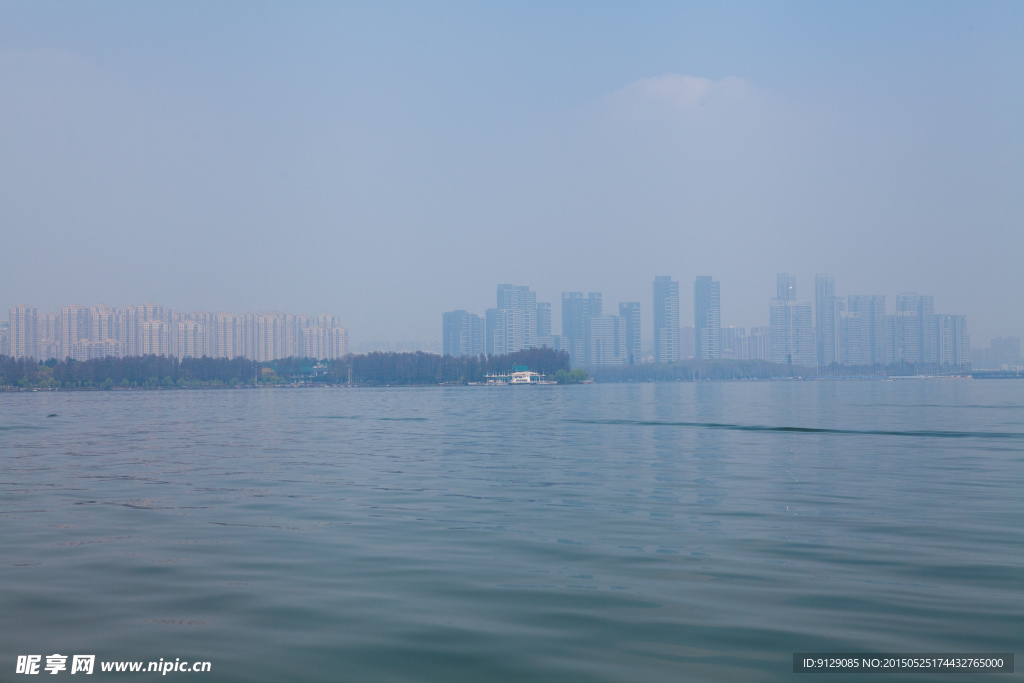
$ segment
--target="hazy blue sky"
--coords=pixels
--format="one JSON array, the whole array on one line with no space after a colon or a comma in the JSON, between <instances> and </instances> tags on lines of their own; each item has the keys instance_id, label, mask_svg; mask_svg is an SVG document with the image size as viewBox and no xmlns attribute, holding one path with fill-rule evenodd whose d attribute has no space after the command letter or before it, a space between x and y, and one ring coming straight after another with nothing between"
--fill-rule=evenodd
<instances>
[{"instance_id":1,"label":"hazy blue sky","mask_svg":"<svg viewBox=\"0 0 1024 683\"><path fill-rule=\"evenodd\" d=\"M1024 335L1024 2L595 3L403 3L0 2L0 310L24 301L49 311L67 303L123 305L151 300L186 310L278 310L339 313L355 341L370 339L439 339L442 311L493 307L497 282L531 285L552 307L558 328L561 291L603 291L606 310L638 299L649 334L653 277L665 273L681 281L682 318L692 320L692 279L706 273L721 281L723 325L765 325L778 271L797 274L799 298L812 298L814 272L832 273L840 294L886 294L890 310L899 291L934 294L936 311L966 314L975 347L1006 334Z\"/></svg>"}]
</instances>

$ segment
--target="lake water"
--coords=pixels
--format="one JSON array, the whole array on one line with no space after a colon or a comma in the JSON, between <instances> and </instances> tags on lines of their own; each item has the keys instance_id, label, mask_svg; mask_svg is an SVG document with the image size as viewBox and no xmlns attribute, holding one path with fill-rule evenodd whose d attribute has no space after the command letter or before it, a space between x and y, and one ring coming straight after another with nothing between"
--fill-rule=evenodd
<instances>
[{"instance_id":1,"label":"lake water","mask_svg":"<svg viewBox=\"0 0 1024 683\"><path fill-rule=\"evenodd\" d=\"M792 652L1015 652L1024 638L1024 381L909 380L849 382L761 382L512 387L105 392L0 394L0 680L12 680L19 654L94 654L102 660L207 660L211 673L167 675L209 681L351 680L356 681L792 681ZM915 674L909 680L969 680L962 674ZM96 679L125 680L125 674L101 674ZM1020 680L1020 673L983 680Z\"/></svg>"}]
</instances>

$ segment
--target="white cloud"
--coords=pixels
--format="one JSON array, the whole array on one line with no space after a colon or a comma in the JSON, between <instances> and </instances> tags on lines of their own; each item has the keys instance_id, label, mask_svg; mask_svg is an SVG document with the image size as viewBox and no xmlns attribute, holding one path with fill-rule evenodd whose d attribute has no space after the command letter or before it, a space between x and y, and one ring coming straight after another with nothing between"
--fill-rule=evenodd
<instances>
[{"instance_id":1,"label":"white cloud","mask_svg":"<svg viewBox=\"0 0 1024 683\"><path fill-rule=\"evenodd\" d=\"M743 98L752 92L752 86L748 81L735 77L727 77L717 81L702 77L673 74L667 74L662 76L640 79L609 95L609 99L613 104L626 107L665 106L678 111L685 111L714 100Z\"/></svg>"}]
</instances>

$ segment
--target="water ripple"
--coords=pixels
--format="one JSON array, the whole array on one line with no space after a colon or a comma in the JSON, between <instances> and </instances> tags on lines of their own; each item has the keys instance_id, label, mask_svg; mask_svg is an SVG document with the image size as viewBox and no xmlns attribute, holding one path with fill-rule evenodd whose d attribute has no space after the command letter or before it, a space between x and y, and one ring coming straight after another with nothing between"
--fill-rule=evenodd
<instances>
[{"instance_id":1,"label":"water ripple","mask_svg":"<svg viewBox=\"0 0 1024 683\"><path fill-rule=\"evenodd\" d=\"M1024 440L1024 433L1012 432L955 431L945 430L888 430L866 429L843 429L808 427L750 425L724 423L609 419L582 419L564 418L564 422L580 424L685 427L750 432L770 432L793 433L849 435L869 435L959 439L968 438Z\"/></svg>"}]
</instances>

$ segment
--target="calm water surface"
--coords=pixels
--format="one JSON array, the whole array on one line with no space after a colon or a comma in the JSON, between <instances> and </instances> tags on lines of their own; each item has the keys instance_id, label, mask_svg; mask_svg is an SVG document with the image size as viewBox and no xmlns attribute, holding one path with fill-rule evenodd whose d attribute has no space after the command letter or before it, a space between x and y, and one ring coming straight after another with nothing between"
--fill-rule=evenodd
<instances>
[{"instance_id":1,"label":"calm water surface","mask_svg":"<svg viewBox=\"0 0 1024 683\"><path fill-rule=\"evenodd\" d=\"M98 660L210 660L212 673L167 675L206 680L500 681L504 680L655 681L789 681L793 651L1024 652L1024 381L923 380L891 382L772 382L476 388L191 391L0 394L0 680L11 680L17 654L96 654ZM912 675L908 680L979 680L962 674ZM106 674L106 679L152 679L155 674ZM1021 680L1021 673L980 679Z\"/></svg>"}]
</instances>

